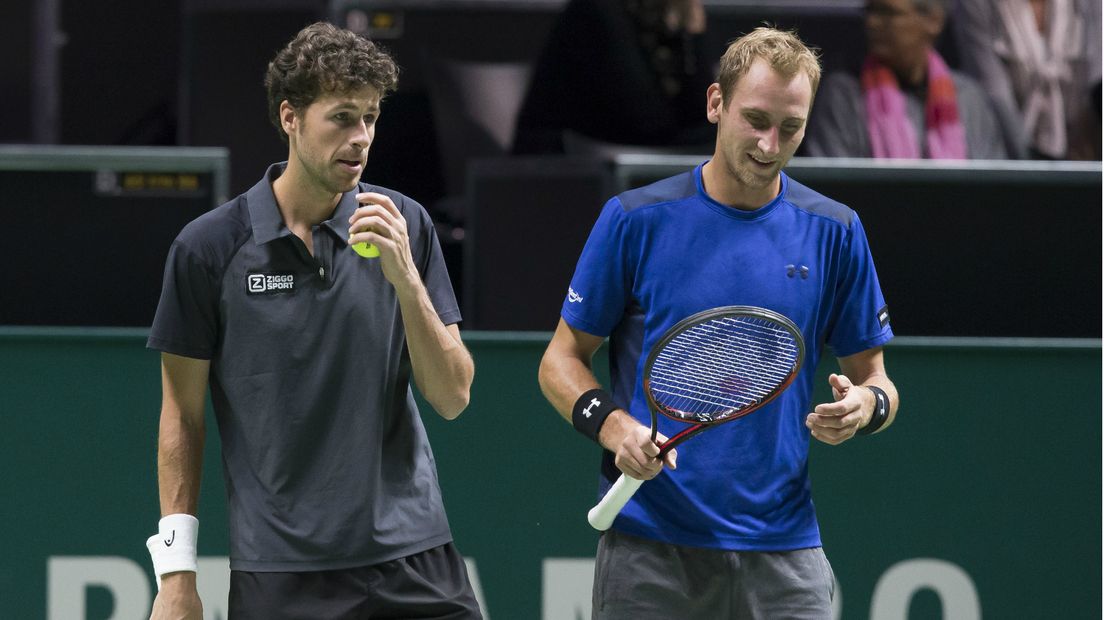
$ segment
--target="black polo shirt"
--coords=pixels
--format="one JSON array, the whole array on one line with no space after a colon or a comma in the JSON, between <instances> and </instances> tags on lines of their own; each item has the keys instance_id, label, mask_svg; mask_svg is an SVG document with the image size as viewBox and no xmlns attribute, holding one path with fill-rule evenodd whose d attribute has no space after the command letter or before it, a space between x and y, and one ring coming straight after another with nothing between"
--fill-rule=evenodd
<instances>
[{"instance_id":1,"label":"black polo shirt","mask_svg":"<svg viewBox=\"0 0 1104 620\"><path fill-rule=\"evenodd\" d=\"M332 218L312 228L314 256L283 223L271 187L286 165L277 163L247 192L188 224L170 247L163 289L147 346L181 356L211 360L210 389L221 440L229 503L231 569L253 571L310 571L375 564L429 549L451 540L430 448L410 387L411 368L397 297L376 259L362 258L346 245L348 219L356 208L355 193L371 191L389 195L407 221L412 254L438 315L447 326L461 319L431 219L420 204L395 191L363 184L342 196Z\"/></svg>"}]
</instances>

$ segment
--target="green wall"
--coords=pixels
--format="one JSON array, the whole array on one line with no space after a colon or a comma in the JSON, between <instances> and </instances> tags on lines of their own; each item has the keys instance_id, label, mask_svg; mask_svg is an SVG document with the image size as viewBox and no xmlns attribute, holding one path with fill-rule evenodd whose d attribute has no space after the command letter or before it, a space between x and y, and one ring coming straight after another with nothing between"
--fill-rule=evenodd
<instances>
[{"instance_id":1,"label":"green wall","mask_svg":"<svg viewBox=\"0 0 1104 620\"><path fill-rule=\"evenodd\" d=\"M840 618L938 618L956 590L953 575L937 567L960 570L973 585L981 615L991 618L1099 618L1101 594L1101 341L897 340L886 348L887 366L905 400L896 424L889 432L836 447L815 444L811 455L814 490L826 549L840 581ZM144 349L144 330L0 329L0 618L46 618L49 589L48 557L128 558L152 580L143 540L154 532L158 515L155 472L155 442L160 395L158 355ZM457 546L475 564L489 616L497 620L542 618L542 562L549 558L592 558L597 537L584 518L594 498L599 452L559 418L540 396L535 374L548 334L464 333L478 365L471 406L458 421L444 422L424 409ZM225 502L217 440L209 436L201 508L200 556L226 556ZM84 618L122 618L125 606L107 587L85 588ZM932 588L905 588L908 614L892 612L901 589L890 567L909 562L914 576L934 575ZM881 578L882 608L871 611L872 597Z\"/></svg>"}]
</instances>

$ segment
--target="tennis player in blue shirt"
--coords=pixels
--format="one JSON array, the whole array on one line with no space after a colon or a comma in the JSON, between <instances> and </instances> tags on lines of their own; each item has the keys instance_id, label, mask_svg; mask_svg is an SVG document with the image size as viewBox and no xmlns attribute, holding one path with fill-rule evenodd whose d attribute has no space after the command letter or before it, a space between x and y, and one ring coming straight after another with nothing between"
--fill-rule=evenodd
<instances>
[{"instance_id":1,"label":"tennis player in blue shirt","mask_svg":"<svg viewBox=\"0 0 1104 620\"><path fill-rule=\"evenodd\" d=\"M600 488L602 495L621 473L646 481L600 540L596 559L593 619L648 618L831 618L834 577L824 553L811 496L807 459L810 437L833 445L889 427L900 401L884 367L882 346L894 336L863 228L856 212L790 179L782 170L802 140L820 76L819 60L794 34L761 27L732 43L721 60L719 78L706 92L707 119L718 126L714 157L693 170L614 197L605 205L583 251L562 308L561 320L539 368L542 391L561 414L605 449ZM783 314L798 326L806 344L805 363L791 387L756 413L710 429L662 457L650 434L650 415L639 376L649 351L670 326L705 309L731 305L759 306ZM825 345L838 360L840 372L829 377L835 401L812 406L814 372ZM591 358L606 337L610 339L611 386L601 387L591 369ZM659 440L678 432L680 423L661 418Z\"/></svg>"}]
</instances>

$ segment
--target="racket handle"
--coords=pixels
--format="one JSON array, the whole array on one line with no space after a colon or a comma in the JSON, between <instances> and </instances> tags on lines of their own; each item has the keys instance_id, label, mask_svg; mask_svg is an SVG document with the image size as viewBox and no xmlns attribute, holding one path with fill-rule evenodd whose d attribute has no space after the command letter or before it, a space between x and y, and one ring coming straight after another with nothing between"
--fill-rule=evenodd
<instances>
[{"instance_id":1,"label":"racket handle","mask_svg":"<svg viewBox=\"0 0 1104 620\"><path fill-rule=\"evenodd\" d=\"M608 529L622 509L637 491L644 481L621 474L617 481L613 484L601 501L588 512L588 523L597 530L604 531Z\"/></svg>"}]
</instances>

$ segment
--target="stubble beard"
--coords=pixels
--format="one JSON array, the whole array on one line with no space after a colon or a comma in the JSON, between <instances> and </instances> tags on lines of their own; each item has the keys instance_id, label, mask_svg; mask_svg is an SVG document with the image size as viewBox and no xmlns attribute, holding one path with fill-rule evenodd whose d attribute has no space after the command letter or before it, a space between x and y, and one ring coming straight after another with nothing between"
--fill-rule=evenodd
<instances>
[{"instance_id":1,"label":"stubble beard","mask_svg":"<svg viewBox=\"0 0 1104 620\"><path fill-rule=\"evenodd\" d=\"M312 157L313 153L306 153L307 157L303 157L304 154L300 154L300 160L309 177L315 186L327 194L339 194L347 192L355 188L359 178L355 179L346 186L338 180L336 172L337 163L321 161Z\"/></svg>"},{"instance_id":2,"label":"stubble beard","mask_svg":"<svg viewBox=\"0 0 1104 620\"><path fill-rule=\"evenodd\" d=\"M346 184L339 178L338 170L339 164L326 158L318 156L305 139L305 120L304 126L297 136L299 146L295 151L300 164L310 182L320 191L331 195L342 194L355 189L359 180L359 176Z\"/></svg>"},{"instance_id":3,"label":"stubble beard","mask_svg":"<svg viewBox=\"0 0 1104 620\"><path fill-rule=\"evenodd\" d=\"M768 175L763 175L758 173L748 164L740 165L730 164L730 173L745 187L752 190L760 190L768 188L777 178L780 167L772 173Z\"/></svg>"}]
</instances>

